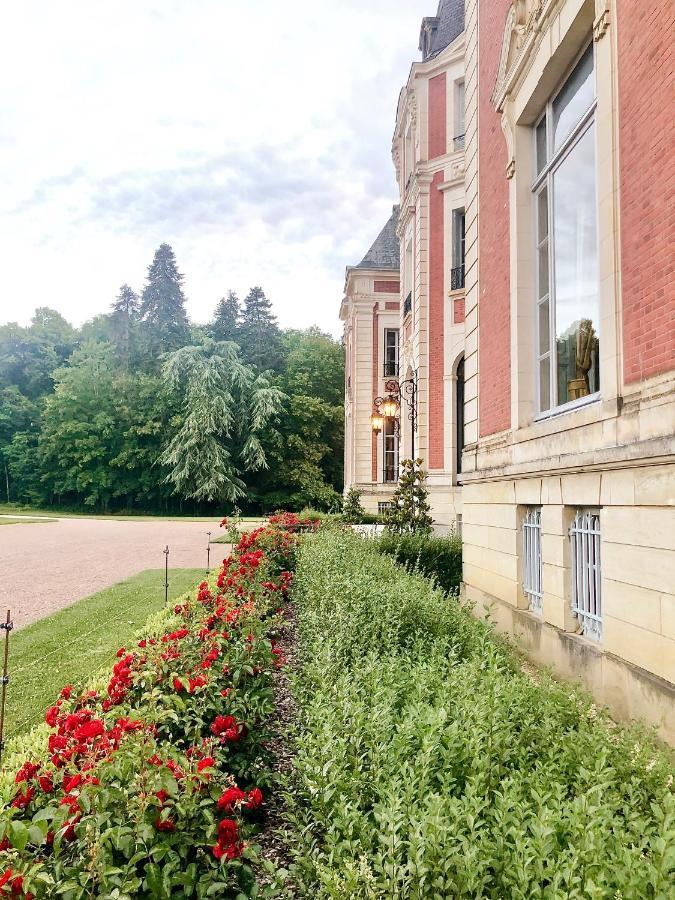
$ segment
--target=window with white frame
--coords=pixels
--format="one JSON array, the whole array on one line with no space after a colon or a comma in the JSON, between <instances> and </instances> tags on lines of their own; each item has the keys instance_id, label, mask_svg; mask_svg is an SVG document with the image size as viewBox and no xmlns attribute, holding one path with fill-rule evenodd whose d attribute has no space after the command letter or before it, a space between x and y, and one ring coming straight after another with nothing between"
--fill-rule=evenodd
<instances>
[{"instance_id":1,"label":"window with white frame","mask_svg":"<svg viewBox=\"0 0 675 900\"><path fill-rule=\"evenodd\" d=\"M398 482L398 465L399 441L395 418L391 417L385 417L383 421L383 481L387 483Z\"/></svg>"},{"instance_id":2,"label":"window with white frame","mask_svg":"<svg viewBox=\"0 0 675 900\"><path fill-rule=\"evenodd\" d=\"M378 515L382 515L389 510L393 508L394 504L390 501L378 501Z\"/></svg>"},{"instance_id":3,"label":"window with white frame","mask_svg":"<svg viewBox=\"0 0 675 900\"><path fill-rule=\"evenodd\" d=\"M398 377L399 336L399 329L385 329L384 340L384 377Z\"/></svg>"},{"instance_id":4,"label":"window with white frame","mask_svg":"<svg viewBox=\"0 0 675 900\"><path fill-rule=\"evenodd\" d=\"M523 572L523 591L528 600L530 610L540 614L542 610L542 563L541 540L541 507L531 507L526 510L522 524Z\"/></svg>"},{"instance_id":5,"label":"window with white frame","mask_svg":"<svg viewBox=\"0 0 675 900\"><path fill-rule=\"evenodd\" d=\"M599 304L595 127L596 98L593 42L582 55L556 94L552 97L534 130L536 173L533 185L536 246L536 343L538 410L542 413L577 402L598 393L600 388L599 355Z\"/></svg>"},{"instance_id":6,"label":"window with white frame","mask_svg":"<svg viewBox=\"0 0 675 900\"><path fill-rule=\"evenodd\" d=\"M453 148L455 151L463 149L465 145L465 84L464 80L455 82L454 105L454 129Z\"/></svg>"},{"instance_id":7,"label":"window with white frame","mask_svg":"<svg viewBox=\"0 0 675 900\"><path fill-rule=\"evenodd\" d=\"M451 281L451 290L458 290L464 288L465 282L465 213L464 209L454 209L452 212L452 258Z\"/></svg>"},{"instance_id":8,"label":"window with white frame","mask_svg":"<svg viewBox=\"0 0 675 900\"><path fill-rule=\"evenodd\" d=\"M602 636L601 570L600 551L600 515L598 510L580 509L576 514L570 529L572 575L572 610L579 622L581 632L588 638L599 641Z\"/></svg>"}]
</instances>

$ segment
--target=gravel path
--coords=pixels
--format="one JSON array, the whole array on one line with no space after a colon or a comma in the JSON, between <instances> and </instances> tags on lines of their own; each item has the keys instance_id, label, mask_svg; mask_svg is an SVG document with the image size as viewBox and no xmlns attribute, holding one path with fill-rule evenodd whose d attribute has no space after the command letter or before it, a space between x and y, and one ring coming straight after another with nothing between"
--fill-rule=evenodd
<instances>
[{"instance_id":1,"label":"gravel path","mask_svg":"<svg viewBox=\"0 0 675 900\"><path fill-rule=\"evenodd\" d=\"M4 610L10 607L16 628L31 623L121 580L147 569L164 567L164 547L169 544L169 568L206 567L207 530L215 537L220 533L217 518L213 522L141 521L106 521L78 518L63 519L47 524L7 524L0 527L0 615L4 620ZM211 568L219 564L228 551L227 544L211 545Z\"/></svg>"}]
</instances>

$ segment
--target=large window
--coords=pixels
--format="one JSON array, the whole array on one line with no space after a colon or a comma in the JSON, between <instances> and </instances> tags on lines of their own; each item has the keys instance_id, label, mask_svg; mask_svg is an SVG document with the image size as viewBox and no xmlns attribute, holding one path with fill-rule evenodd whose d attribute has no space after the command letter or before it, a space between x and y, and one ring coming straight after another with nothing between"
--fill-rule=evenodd
<instances>
[{"instance_id":1,"label":"large window","mask_svg":"<svg viewBox=\"0 0 675 900\"><path fill-rule=\"evenodd\" d=\"M599 357L599 310L595 131L595 81L593 47L592 43L583 54L558 92L547 105L544 114L534 129L536 173L533 189L535 203L537 332L536 354L538 365L538 408L541 413L596 395L600 388Z\"/></svg>"},{"instance_id":2,"label":"large window","mask_svg":"<svg viewBox=\"0 0 675 900\"><path fill-rule=\"evenodd\" d=\"M452 258L451 281L451 290L457 290L463 288L465 283L465 213L464 209L454 209L452 215Z\"/></svg>"},{"instance_id":3,"label":"large window","mask_svg":"<svg viewBox=\"0 0 675 900\"><path fill-rule=\"evenodd\" d=\"M385 417L383 431L383 481L389 483L398 481L398 435L396 427L396 420L392 417Z\"/></svg>"},{"instance_id":4,"label":"large window","mask_svg":"<svg viewBox=\"0 0 675 900\"><path fill-rule=\"evenodd\" d=\"M385 329L384 352L384 377L397 377L398 373L399 333L398 329Z\"/></svg>"},{"instance_id":5,"label":"large window","mask_svg":"<svg viewBox=\"0 0 675 900\"><path fill-rule=\"evenodd\" d=\"M454 110L454 121L455 119L454 131L453 148L455 151L464 149L465 143L465 82L462 80L455 83Z\"/></svg>"}]
</instances>

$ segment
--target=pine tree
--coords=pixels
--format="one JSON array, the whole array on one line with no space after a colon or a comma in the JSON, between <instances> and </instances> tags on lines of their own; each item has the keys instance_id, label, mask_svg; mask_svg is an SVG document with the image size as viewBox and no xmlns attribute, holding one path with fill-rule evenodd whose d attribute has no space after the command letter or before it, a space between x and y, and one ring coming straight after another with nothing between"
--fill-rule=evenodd
<instances>
[{"instance_id":1,"label":"pine tree","mask_svg":"<svg viewBox=\"0 0 675 900\"><path fill-rule=\"evenodd\" d=\"M351 486L343 499L342 512L343 521L349 524L357 524L363 522L366 513L361 503L361 493L355 486Z\"/></svg>"},{"instance_id":2,"label":"pine tree","mask_svg":"<svg viewBox=\"0 0 675 900\"><path fill-rule=\"evenodd\" d=\"M422 468L423 460L418 458L414 460L406 459L401 462L401 472L398 486L392 499L392 505L385 515L385 526L390 531L398 533L409 533L428 534L432 531L433 520L430 514L430 507L428 501L428 491L426 487L426 473Z\"/></svg>"},{"instance_id":3,"label":"pine tree","mask_svg":"<svg viewBox=\"0 0 675 900\"><path fill-rule=\"evenodd\" d=\"M118 296L111 306L112 334L123 369L128 370L130 357L132 353L132 330L140 310L140 300L137 294L126 283L121 286Z\"/></svg>"},{"instance_id":4,"label":"pine tree","mask_svg":"<svg viewBox=\"0 0 675 900\"><path fill-rule=\"evenodd\" d=\"M260 371L269 369L280 370L282 361L280 335L276 318L271 311L272 306L261 287L252 287L244 301L239 332L239 341L243 355L247 362L253 365Z\"/></svg>"},{"instance_id":5,"label":"pine tree","mask_svg":"<svg viewBox=\"0 0 675 900\"><path fill-rule=\"evenodd\" d=\"M185 307L185 298L182 287L184 277L178 270L175 256L170 244L162 243L155 253L153 261L148 270L147 283L143 291L140 313L147 333L149 348L153 356L178 349L190 342L190 332Z\"/></svg>"},{"instance_id":6,"label":"pine tree","mask_svg":"<svg viewBox=\"0 0 675 900\"><path fill-rule=\"evenodd\" d=\"M239 299L234 291L229 290L226 297L221 298L216 308L213 320L209 327L210 336L217 341L229 341L238 342L239 332L239 320L241 312Z\"/></svg>"}]
</instances>

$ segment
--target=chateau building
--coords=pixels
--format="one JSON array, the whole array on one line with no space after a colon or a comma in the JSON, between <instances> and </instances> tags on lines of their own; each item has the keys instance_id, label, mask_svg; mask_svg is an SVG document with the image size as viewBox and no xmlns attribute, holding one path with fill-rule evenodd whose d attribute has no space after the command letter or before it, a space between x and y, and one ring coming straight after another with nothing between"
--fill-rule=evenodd
<instances>
[{"instance_id":1,"label":"chateau building","mask_svg":"<svg viewBox=\"0 0 675 900\"><path fill-rule=\"evenodd\" d=\"M408 420L405 399L399 402L401 454L421 456L428 471L434 517L443 528L462 522L465 593L479 614L484 611L536 661L584 684L619 717L644 717L675 742L675 290L673 275L675 124L672 115L674 6L665 0L643 5L613 0L442 0L435 17L422 20L421 53L399 98L393 148L400 193L400 378L415 384L416 416ZM351 385L365 377L356 358Z\"/></svg>"},{"instance_id":2,"label":"chateau building","mask_svg":"<svg viewBox=\"0 0 675 900\"><path fill-rule=\"evenodd\" d=\"M384 397L386 383L398 379L400 306L399 245L396 231L400 207L394 206L391 216L372 246L358 265L347 267L344 297L339 315L344 323L345 371L345 488L356 486L362 495L361 501L366 511L376 513L389 504L398 480L399 455L398 424L394 417L384 417L379 432L373 431L372 418L375 397Z\"/></svg>"}]
</instances>

